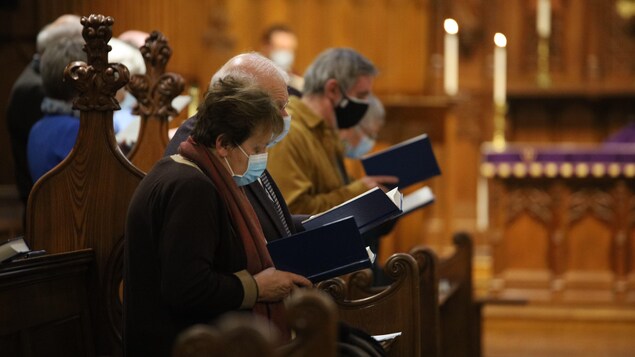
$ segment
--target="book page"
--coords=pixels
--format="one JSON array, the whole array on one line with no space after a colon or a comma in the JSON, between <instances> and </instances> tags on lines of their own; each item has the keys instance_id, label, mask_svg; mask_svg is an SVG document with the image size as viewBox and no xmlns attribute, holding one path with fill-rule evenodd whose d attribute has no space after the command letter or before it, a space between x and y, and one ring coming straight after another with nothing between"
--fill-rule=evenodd
<instances>
[{"instance_id":1,"label":"book page","mask_svg":"<svg viewBox=\"0 0 635 357\"><path fill-rule=\"evenodd\" d=\"M375 340L379 342L396 338L396 337L401 336L402 333L401 332L398 332L394 333L387 334L381 335L374 335L372 336Z\"/></svg>"},{"instance_id":2,"label":"book page","mask_svg":"<svg viewBox=\"0 0 635 357\"><path fill-rule=\"evenodd\" d=\"M395 188L387 192L386 193L386 194L397 207L401 210L402 208L403 195L398 189L398 187L395 187Z\"/></svg>"},{"instance_id":3,"label":"book page","mask_svg":"<svg viewBox=\"0 0 635 357\"><path fill-rule=\"evenodd\" d=\"M425 186L405 196L403 200L403 204L402 208L404 213L410 212L410 211L428 203L434 201L435 197L431 190L428 186Z\"/></svg>"}]
</instances>

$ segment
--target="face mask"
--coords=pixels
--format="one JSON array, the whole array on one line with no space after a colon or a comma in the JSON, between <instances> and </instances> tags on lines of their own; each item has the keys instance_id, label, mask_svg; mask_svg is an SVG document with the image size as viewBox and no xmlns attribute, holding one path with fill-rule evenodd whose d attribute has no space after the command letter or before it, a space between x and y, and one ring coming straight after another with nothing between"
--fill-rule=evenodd
<instances>
[{"instance_id":1,"label":"face mask","mask_svg":"<svg viewBox=\"0 0 635 357\"><path fill-rule=\"evenodd\" d=\"M369 105L366 101L348 97L343 89L341 89L343 96L342 100L335 106L335 112L338 128L343 129L350 128L358 124L368 109Z\"/></svg>"},{"instance_id":2,"label":"face mask","mask_svg":"<svg viewBox=\"0 0 635 357\"><path fill-rule=\"evenodd\" d=\"M287 50L275 50L271 52L270 57L272 61L286 71L291 70L294 60L294 52Z\"/></svg>"},{"instance_id":3,"label":"face mask","mask_svg":"<svg viewBox=\"0 0 635 357\"><path fill-rule=\"evenodd\" d=\"M371 151L375 144L375 140L365 135L363 135L360 140L357 146L352 146L347 142L345 142L346 156L350 158L356 158L354 159L360 158Z\"/></svg>"},{"instance_id":4,"label":"face mask","mask_svg":"<svg viewBox=\"0 0 635 357\"><path fill-rule=\"evenodd\" d=\"M282 133L273 139L271 141L267 146L269 148L273 147L275 145L283 139L288 133L290 129L291 119L291 115L286 115L288 116L283 117L284 125Z\"/></svg>"},{"instance_id":5,"label":"face mask","mask_svg":"<svg viewBox=\"0 0 635 357\"><path fill-rule=\"evenodd\" d=\"M244 174L240 175L235 174L232 169L230 164L226 157L224 158L230 169L231 174L233 179L238 186L244 186L254 182L260 177L266 168L268 155L267 153L248 155L239 144L238 147L244 155L248 157L248 166Z\"/></svg>"}]
</instances>

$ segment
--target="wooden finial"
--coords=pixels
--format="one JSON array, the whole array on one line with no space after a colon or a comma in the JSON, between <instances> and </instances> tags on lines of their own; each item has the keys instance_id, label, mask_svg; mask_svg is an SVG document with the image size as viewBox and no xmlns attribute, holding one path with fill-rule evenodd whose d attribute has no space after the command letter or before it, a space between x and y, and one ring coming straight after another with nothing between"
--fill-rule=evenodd
<instances>
[{"instance_id":1,"label":"wooden finial","mask_svg":"<svg viewBox=\"0 0 635 357\"><path fill-rule=\"evenodd\" d=\"M112 17L94 14L87 17L82 17L81 23L84 27L82 34L86 42L84 50L87 54L87 63L76 61L69 64L64 71L65 79L74 82L79 95L74 101L73 108L83 111L110 111L120 109L115 97L116 92L128 82L130 76L127 68L121 64L108 64L108 53L111 49L108 43L112 36L111 28L114 22Z\"/></svg>"},{"instance_id":2,"label":"wooden finial","mask_svg":"<svg viewBox=\"0 0 635 357\"><path fill-rule=\"evenodd\" d=\"M171 56L172 52L165 36L161 33L157 31L153 31L147 39L145 43L140 49L146 65L146 75L133 75L127 89L137 98L137 104L132 113L143 116L147 118L154 117L158 119L167 121L168 117L178 115L178 112L171 105L172 100L182 92L184 88L184 80L180 75L173 73L165 73L165 68Z\"/></svg>"}]
</instances>

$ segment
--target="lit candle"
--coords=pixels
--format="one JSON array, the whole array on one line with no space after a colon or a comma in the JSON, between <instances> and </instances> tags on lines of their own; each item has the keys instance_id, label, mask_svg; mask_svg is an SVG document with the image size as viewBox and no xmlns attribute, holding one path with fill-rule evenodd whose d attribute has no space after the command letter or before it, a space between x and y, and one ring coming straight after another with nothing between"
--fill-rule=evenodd
<instances>
[{"instance_id":1,"label":"lit candle","mask_svg":"<svg viewBox=\"0 0 635 357\"><path fill-rule=\"evenodd\" d=\"M496 33L494 37L495 46L493 67L494 71L494 83L493 96L495 105L501 106L505 105L506 97L506 47L507 41L505 36L501 33Z\"/></svg>"},{"instance_id":2,"label":"lit candle","mask_svg":"<svg viewBox=\"0 0 635 357\"><path fill-rule=\"evenodd\" d=\"M536 21L536 30L539 37L543 38L547 38L550 36L551 28L551 0L537 0Z\"/></svg>"},{"instance_id":3,"label":"lit candle","mask_svg":"<svg viewBox=\"0 0 635 357\"><path fill-rule=\"evenodd\" d=\"M446 94L452 96L457 94L458 90L458 53L459 49L458 36L457 34L459 29L457 22L453 19L446 19L444 22L445 36L444 47L444 87Z\"/></svg>"}]
</instances>

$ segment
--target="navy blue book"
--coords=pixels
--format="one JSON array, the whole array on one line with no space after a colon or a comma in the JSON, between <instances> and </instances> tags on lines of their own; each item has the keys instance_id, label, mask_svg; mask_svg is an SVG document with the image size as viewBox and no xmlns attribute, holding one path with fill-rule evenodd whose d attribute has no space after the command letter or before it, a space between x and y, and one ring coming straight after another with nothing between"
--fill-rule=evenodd
<instances>
[{"instance_id":1,"label":"navy blue book","mask_svg":"<svg viewBox=\"0 0 635 357\"><path fill-rule=\"evenodd\" d=\"M350 216L354 217L356 223L360 233L364 233L377 226L395 217L399 216L402 212L402 204L403 196L400 191L396 188L388 192L383 192L380 188L376 187L372 189L324 212L313 216L302 222L304 228L308 230L317 228L324 225Z\"/></svg>"},{"instance_id":2,"label":"navy blue book","mask_svg":"<svg viewBox=\"0 0 635 357\"><path fill-rule=\"evenodd\" d=\"M292 272L303 276L315 283L328 279L371 267L370 258L353 218L349 217L311 230L298 233L288 237L269 242L267 246L276 269Z\"/></svg>"},{"instance_id":3,"label":"navy blue book","mask_svg":"<svg viewBox=\"0 0 635 357\"><path fill-rule=\"evenodd\" d=\"M361 159L361 160L367 176L397 176L399 180L398 184L392 187L398 186L404 188L427 179L441 174L441 172L433 151L430 140L427 134L422 134L381 151L367 155Z\"/></svg>"}]
</instances>

